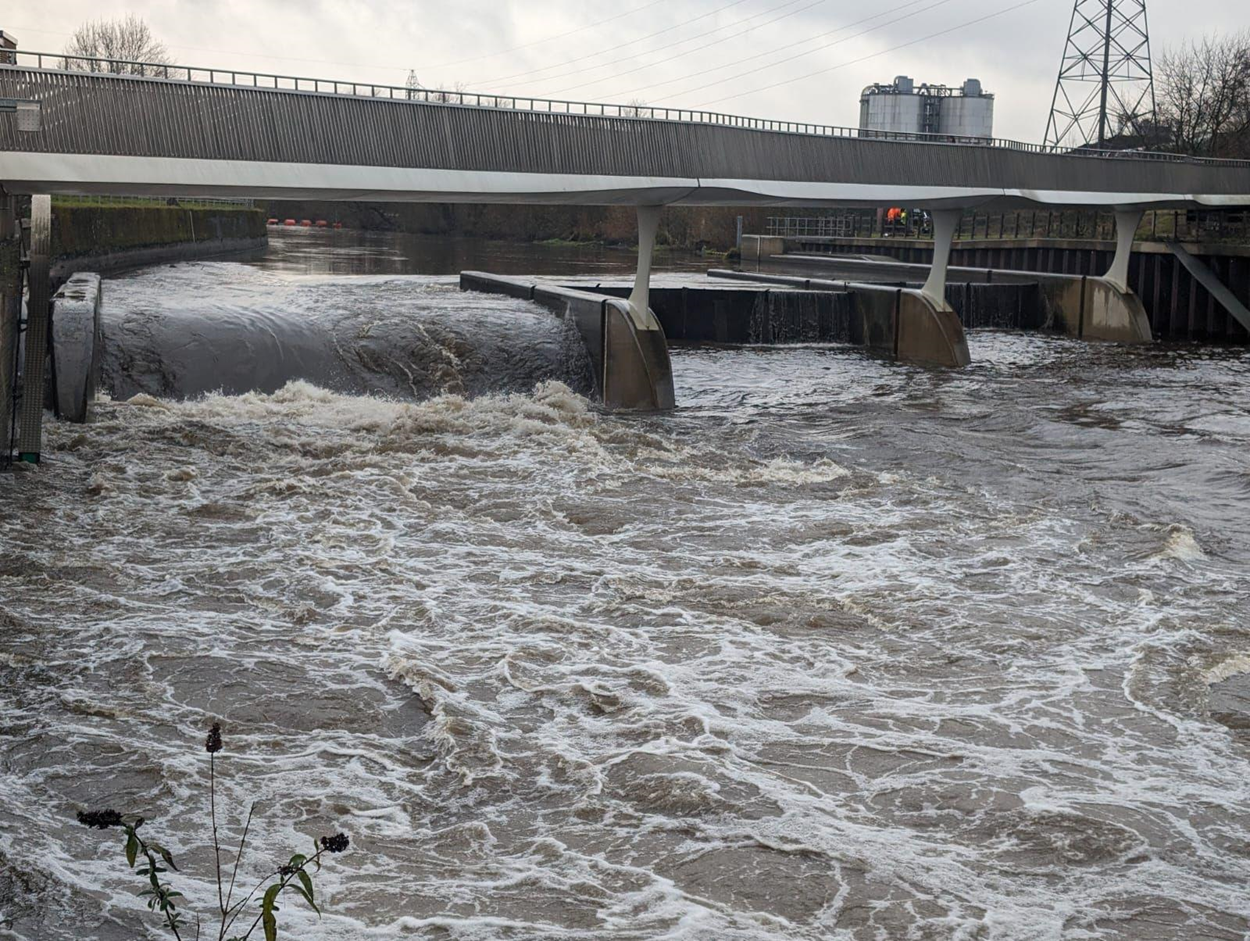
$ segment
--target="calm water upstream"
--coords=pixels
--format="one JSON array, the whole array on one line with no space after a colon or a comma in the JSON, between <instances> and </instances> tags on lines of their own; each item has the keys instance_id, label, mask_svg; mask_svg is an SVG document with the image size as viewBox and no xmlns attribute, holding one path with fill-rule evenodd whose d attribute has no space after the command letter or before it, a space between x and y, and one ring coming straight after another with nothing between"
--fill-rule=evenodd
<instances>
[{"instance_id":1,"label":"calm water upstream","mask_svg":"<svg viewBox=\"0 0 1250 941\"><path fill-rule=\"evenodd\" d=\"M250 801L259 800L248 874L338 829L354 844L319 876L324 920L288 903L284 936L305 939L993 939L997 941L1245 939L1250 919L1250 352L1226 348L1129 349L997 332L972 335L973 368L957 373L899 367L842 347L675 350L679 412L665 417L605 416L587 403L585 363L557 320L525 301L460 294L451 275L461 267L574 274L632 271L629 253L325 234L282 235L260 262L192 264L143 271L106 284L109 400L87 427L50 426L47 464L0 477L0 939L158 938L114 839L74 824L76 809L105 806L142 813L180 858L189 907L212 907L203 732L220 717L227 737L218 792L235 839Z\"/></svg>"}]
</instances>

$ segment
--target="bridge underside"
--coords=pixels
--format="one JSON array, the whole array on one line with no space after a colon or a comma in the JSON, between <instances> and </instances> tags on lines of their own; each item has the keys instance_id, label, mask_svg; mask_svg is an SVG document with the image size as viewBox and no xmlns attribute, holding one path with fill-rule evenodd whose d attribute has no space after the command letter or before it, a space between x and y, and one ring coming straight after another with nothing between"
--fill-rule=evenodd
<instances>
[{"instance_id":1,"label":"bridge underside","mask_svg":"<svg viewBox=\"0 0 1250 941\"><path fill-rule=\"evenodd\" d=\"M0 187L13 194L94 195L146 195L180 197L249 197L265 199L306 199L324 201L612 205L809 206L874 208L886 205L1004 210L1037 206L1077 206L1117 209L1219 208L1250 203L1250 172L1246 172L1246 194L1032 189L892 183L798 181L549 173L372 166L0 151Z\"/></svg>"}]
</instances>

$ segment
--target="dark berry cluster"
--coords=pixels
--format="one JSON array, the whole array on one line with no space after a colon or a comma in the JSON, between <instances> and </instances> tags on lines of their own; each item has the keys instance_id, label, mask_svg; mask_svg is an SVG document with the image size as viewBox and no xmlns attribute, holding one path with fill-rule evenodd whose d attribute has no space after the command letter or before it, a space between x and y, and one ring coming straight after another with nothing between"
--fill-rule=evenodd
<instances>
[{"instance_id":1,"label":"dark berry cluster","mask_svg":"<svg viewBox=\"0 0 1250 941\"><path fill-rule=\"evenodd\" d=\"M206 739L205 748L208 753L213 754L222 750L223 746L221 732L221 727L220 723L214 723L210 730Z\"/></svg>"},{"instance_id":2,"label":"dark berry cluster","mask_svg":"<svg viewBox=\"0 0 1250 941\"><path fill-rule=\"evenodd\" d=\"M321 847L326 851L330 853L340 853L346 850L349 844L349 838L344 832L333 836L325 836L321 837L320 842Z\"/></svg>"},{"instance_id":3,"label":"dark berry cluster","mask_svg":"<svg viewBox=\"0 0 1250 941\"><path fill-rule=\"evenodd\" d=\"M97 811L77 812L78 822L89 827L103 830L111 828L124 826L124 821L121 814L114 810L101 810Z\"/></svg>"}]
</instances>

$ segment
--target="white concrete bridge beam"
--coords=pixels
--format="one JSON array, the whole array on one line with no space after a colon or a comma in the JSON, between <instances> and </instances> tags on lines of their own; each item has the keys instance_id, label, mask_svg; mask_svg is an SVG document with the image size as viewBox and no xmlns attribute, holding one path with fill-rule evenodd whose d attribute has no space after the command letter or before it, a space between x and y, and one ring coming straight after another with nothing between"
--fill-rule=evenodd
<instances>
[{"instance_id":1,"label":"white concrete bridge beam","mask_svg":"<svg viewBox=\"0 0 1250 941\"><path fill-rule=\"evenodd\" d=\"M963 209L939 209L932 213L934 236L934 258L929 276L922 290L922 294L939 310L950 310L946 298L946 283L955 234L963 215Z\"/></svg>"}]
</instances>

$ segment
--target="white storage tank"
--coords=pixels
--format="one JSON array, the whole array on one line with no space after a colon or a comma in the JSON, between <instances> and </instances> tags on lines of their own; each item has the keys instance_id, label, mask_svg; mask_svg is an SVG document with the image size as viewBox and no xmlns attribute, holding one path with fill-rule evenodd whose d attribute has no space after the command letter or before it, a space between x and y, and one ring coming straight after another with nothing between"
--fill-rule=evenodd
<instances>
[{"instance_id":1,"label":"white storage tank","mask_svg":"<svg viewBox=\"0 0 1250 941\"><path fill-rule=\"evenodd\" d=\"M980 81L971 78L958 88L940 85L916 84L910 77L900 76L893 83L868 86L861 96L860 129L869 132L877 131L911 135L924 134L947 139L991 138L993 134L994 97L984 91Z\"/></svg>"},{"instance_id":2,"label":"white storage tank","mask_svg":"<svg viewBox=\"0 0 1250 941\"><path fill-rule=\"evenodd\" d=\"M920 95L885 92L872 93L869 89L861 100L861 128L868 130L916 134L921 133L924 125L924 100Z\"/></svg>"},{"instance_id":3,"label":"white storage tank","mask_svg":"<svg viewBox=\"0 0 1250 941\"><path fill-rule=\"evenodd\" d=\"M943 135L960 139L993 137L994 97L984 93L980 82L971 78L962 86L961 93L942 98L939 114L939 132Z\"/></svg>"}]
</instances>

